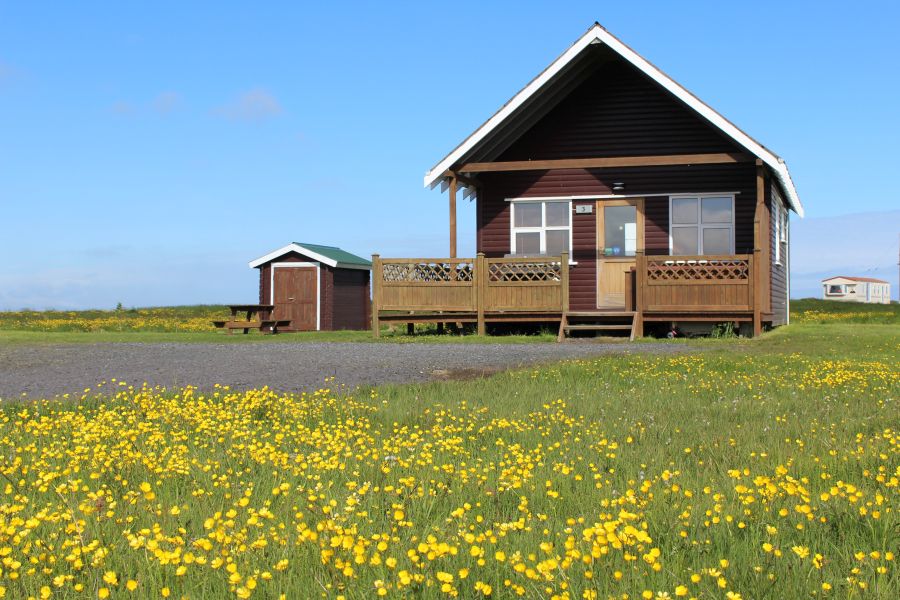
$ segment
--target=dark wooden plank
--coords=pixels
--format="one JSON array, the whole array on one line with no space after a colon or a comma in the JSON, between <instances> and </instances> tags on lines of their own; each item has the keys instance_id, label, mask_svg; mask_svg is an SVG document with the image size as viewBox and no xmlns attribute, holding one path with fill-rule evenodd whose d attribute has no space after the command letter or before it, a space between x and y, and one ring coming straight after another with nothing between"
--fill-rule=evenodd
<instances>
[{"instance_id":1,"label":"dark wooden plank","mask_svg":"<svg viewBox=\"0 0 900 600\"><path fill-rule=\"evenodd\" d=\"M753 157L744 153L726 152L728 153L712 153L673 155L604 157L588 158L513 161L481 162L466 163L459 168L460 172L476 173L565 169L578 169L692 165L711 164L728 164L750 162Z\"/></svg>"}]
</instances>

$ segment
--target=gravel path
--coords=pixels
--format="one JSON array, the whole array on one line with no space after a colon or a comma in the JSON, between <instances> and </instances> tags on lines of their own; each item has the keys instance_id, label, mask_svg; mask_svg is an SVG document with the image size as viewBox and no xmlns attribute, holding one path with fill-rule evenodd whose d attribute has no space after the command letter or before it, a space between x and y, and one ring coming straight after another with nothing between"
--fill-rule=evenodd
<instances>
[{"instance_id":1,"label":"gravel path","mask_svg":"<svg viewBox=\"0 0 900 600\"><path fill-rule=\"evenodd\" d=\"M686 351L686 347L660 343L623 344L619 343L578 342L535 344L391 344L319 343L236 344L124 343L0 347L0 398L47 397L65 393L77 393L104 380L115 378L136 385L146 382L155 385L194 385L206 389L217 383L243 389L264 386L285 391L301 391L319 388L327 377L335 377L335 383L351 386L370 384L413 382L480 375L529 364L614 353L665 353Z\"/></svg>"}]
</instances>

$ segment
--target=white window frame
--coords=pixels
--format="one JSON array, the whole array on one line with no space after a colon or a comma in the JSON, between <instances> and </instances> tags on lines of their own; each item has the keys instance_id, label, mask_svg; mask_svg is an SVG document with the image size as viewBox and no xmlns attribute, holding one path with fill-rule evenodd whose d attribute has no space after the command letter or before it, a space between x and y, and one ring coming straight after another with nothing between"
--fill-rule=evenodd
<instances>
[{"instance_id":1,"label":"white window frame","mask_svg":"<svg viewBox=\"0 0 900 600\"><path fill-rule=\"evenodd\" d=\"M728 223L717 223L704 225L701 221L702 209L702 199L713 197L728 197L731 201L731 213L732 219L729 225L731 230L731 245L729 254L734 256L736 243L736 233L735 222L736 218L735 209L735 194L711 193L703 193L699 194L678 194L669 196L669 255L674 257L673 250L673 239L672 232L673 228L693 227L697 227L698 242L697 246L698 250L697 256L705 256L702 246L703 236L703 230L707 228L717 229L722 227ZM674 224L672 217L673 200L678 199L697 199L697 222L692 224Z\"/></svg>"},{"instance_id":2,"label":"white window frame","mask_svg":"<svg viewBox=\"0 0 900 600\"><path fill-rule=\"evenodd\" d=\"M275 289L275 268L315 268L316 278L316 331L321 331L321 266L319 262L272 262L270 270L270 302L274 307L275 301L274 295Z\"/></svg>"},{"instance_id":3,"label":"white window frame","mask_svg":"<svg viewBox=\"0 0 900 600\"><path fill-rule=\"evenodd\" d=\"M774 236L775 240L775 250L774 254L775 264L781 266L784 264L784 252L782 252L782 244L787 245L787 231L789 220L789 211L782 204L778 197L772 197L772 215L775 225Z\"/></svg>"},{"instance_id":4,"label":"white window frame","mask_svg":"<svg viewBox=\"0 0 900 600\"><path fill-rule=\"evenodd\" d=\"M510 254L518 255L516 244L516 233L540 233L540 255L547 256L546 243L546 231L568 230L568 242L570 261L572 263L573 231L572 200L568 197L562 198L518 199L510 200ZM533 204L538 203L542 205L541 214L541 227L515 227L515 213L517 204ZM565 226L546 226L546 204L551 202L558 203L566 203L568 207L569 224Z\"/></svg>"}]
</instances>

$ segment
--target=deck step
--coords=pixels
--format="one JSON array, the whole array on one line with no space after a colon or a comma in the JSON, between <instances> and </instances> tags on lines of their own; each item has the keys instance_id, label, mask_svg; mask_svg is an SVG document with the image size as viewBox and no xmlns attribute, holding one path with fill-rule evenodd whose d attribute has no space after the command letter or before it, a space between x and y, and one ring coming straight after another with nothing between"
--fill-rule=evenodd
<instances>
[{"instance_id":1,"label":"deck step","mask_svg":"<svg viewBox=\"0 0 900 600\"><path fill-rule=\"evenodd\" d=\"M579 331L602 330L618 330L620 331L633 329L631 322L626 324L587 324L565 325L564 328L567 331Z\"/></svg>"},{"instance_id":2,"label":"deck step","mask_svg":"<svg viewBox=\"0 0 900 600\"><path fill-rule=\"evenodd\" d=\"M607 318L611 317L632 318L636 313L632 311L579 311L575 312L566 312L567 317L584 318Z\"/></svg>"},{"instance_id":3,"label":"deck step","mask_svg":"<svg viewBox=\"0 0 900 600\"><path fill-rule=\"evenodd\" d=\"M598 310L596 311L584 311L564 312L560 320L560 326L558 336L558 341L562 341L571 333L577 332L624 331L629 333L628 337L633 342L636 332L637 313L633 311L624 311Z\"/></svg>"}]
</instances>

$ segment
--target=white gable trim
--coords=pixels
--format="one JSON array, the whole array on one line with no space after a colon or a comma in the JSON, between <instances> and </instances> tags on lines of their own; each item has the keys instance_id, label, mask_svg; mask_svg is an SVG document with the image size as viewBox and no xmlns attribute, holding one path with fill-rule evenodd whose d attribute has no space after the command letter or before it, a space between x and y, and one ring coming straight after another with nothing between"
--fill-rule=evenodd
<instances>
[{"instance_id":1,"label":"white gable trim","mask_svg":"<svg viewBox=\"0 0 900 600\"><path fill-rule=\"evenodd\" d=\"M782 159L764 147L618 39L598 24L594 24L588 31L546 69L517 94L486 122L426 174L424 180L425 187L433 187L439 182L446 171L510 116L588 46L594 43L604 43L644 73L701 115L738 143L771 167L786 193L788 201L797 214L802 217L804 212L786 165Z\"/></svg>"},{"instance_id":2,"label":"white gable trim","mask_svg":"<svg viewBox=\"0 0 900 600\"><path fill-rule=\"evenodd\" d=\"M249 267L255 268L280 257L292 251L302 254L333 268L339 268L363 270L371 270L371 267L365 265L341 263L316 252L310 250L299 244L292 243L287 245L248 263Z\"/></svg>"}]
</instances>

